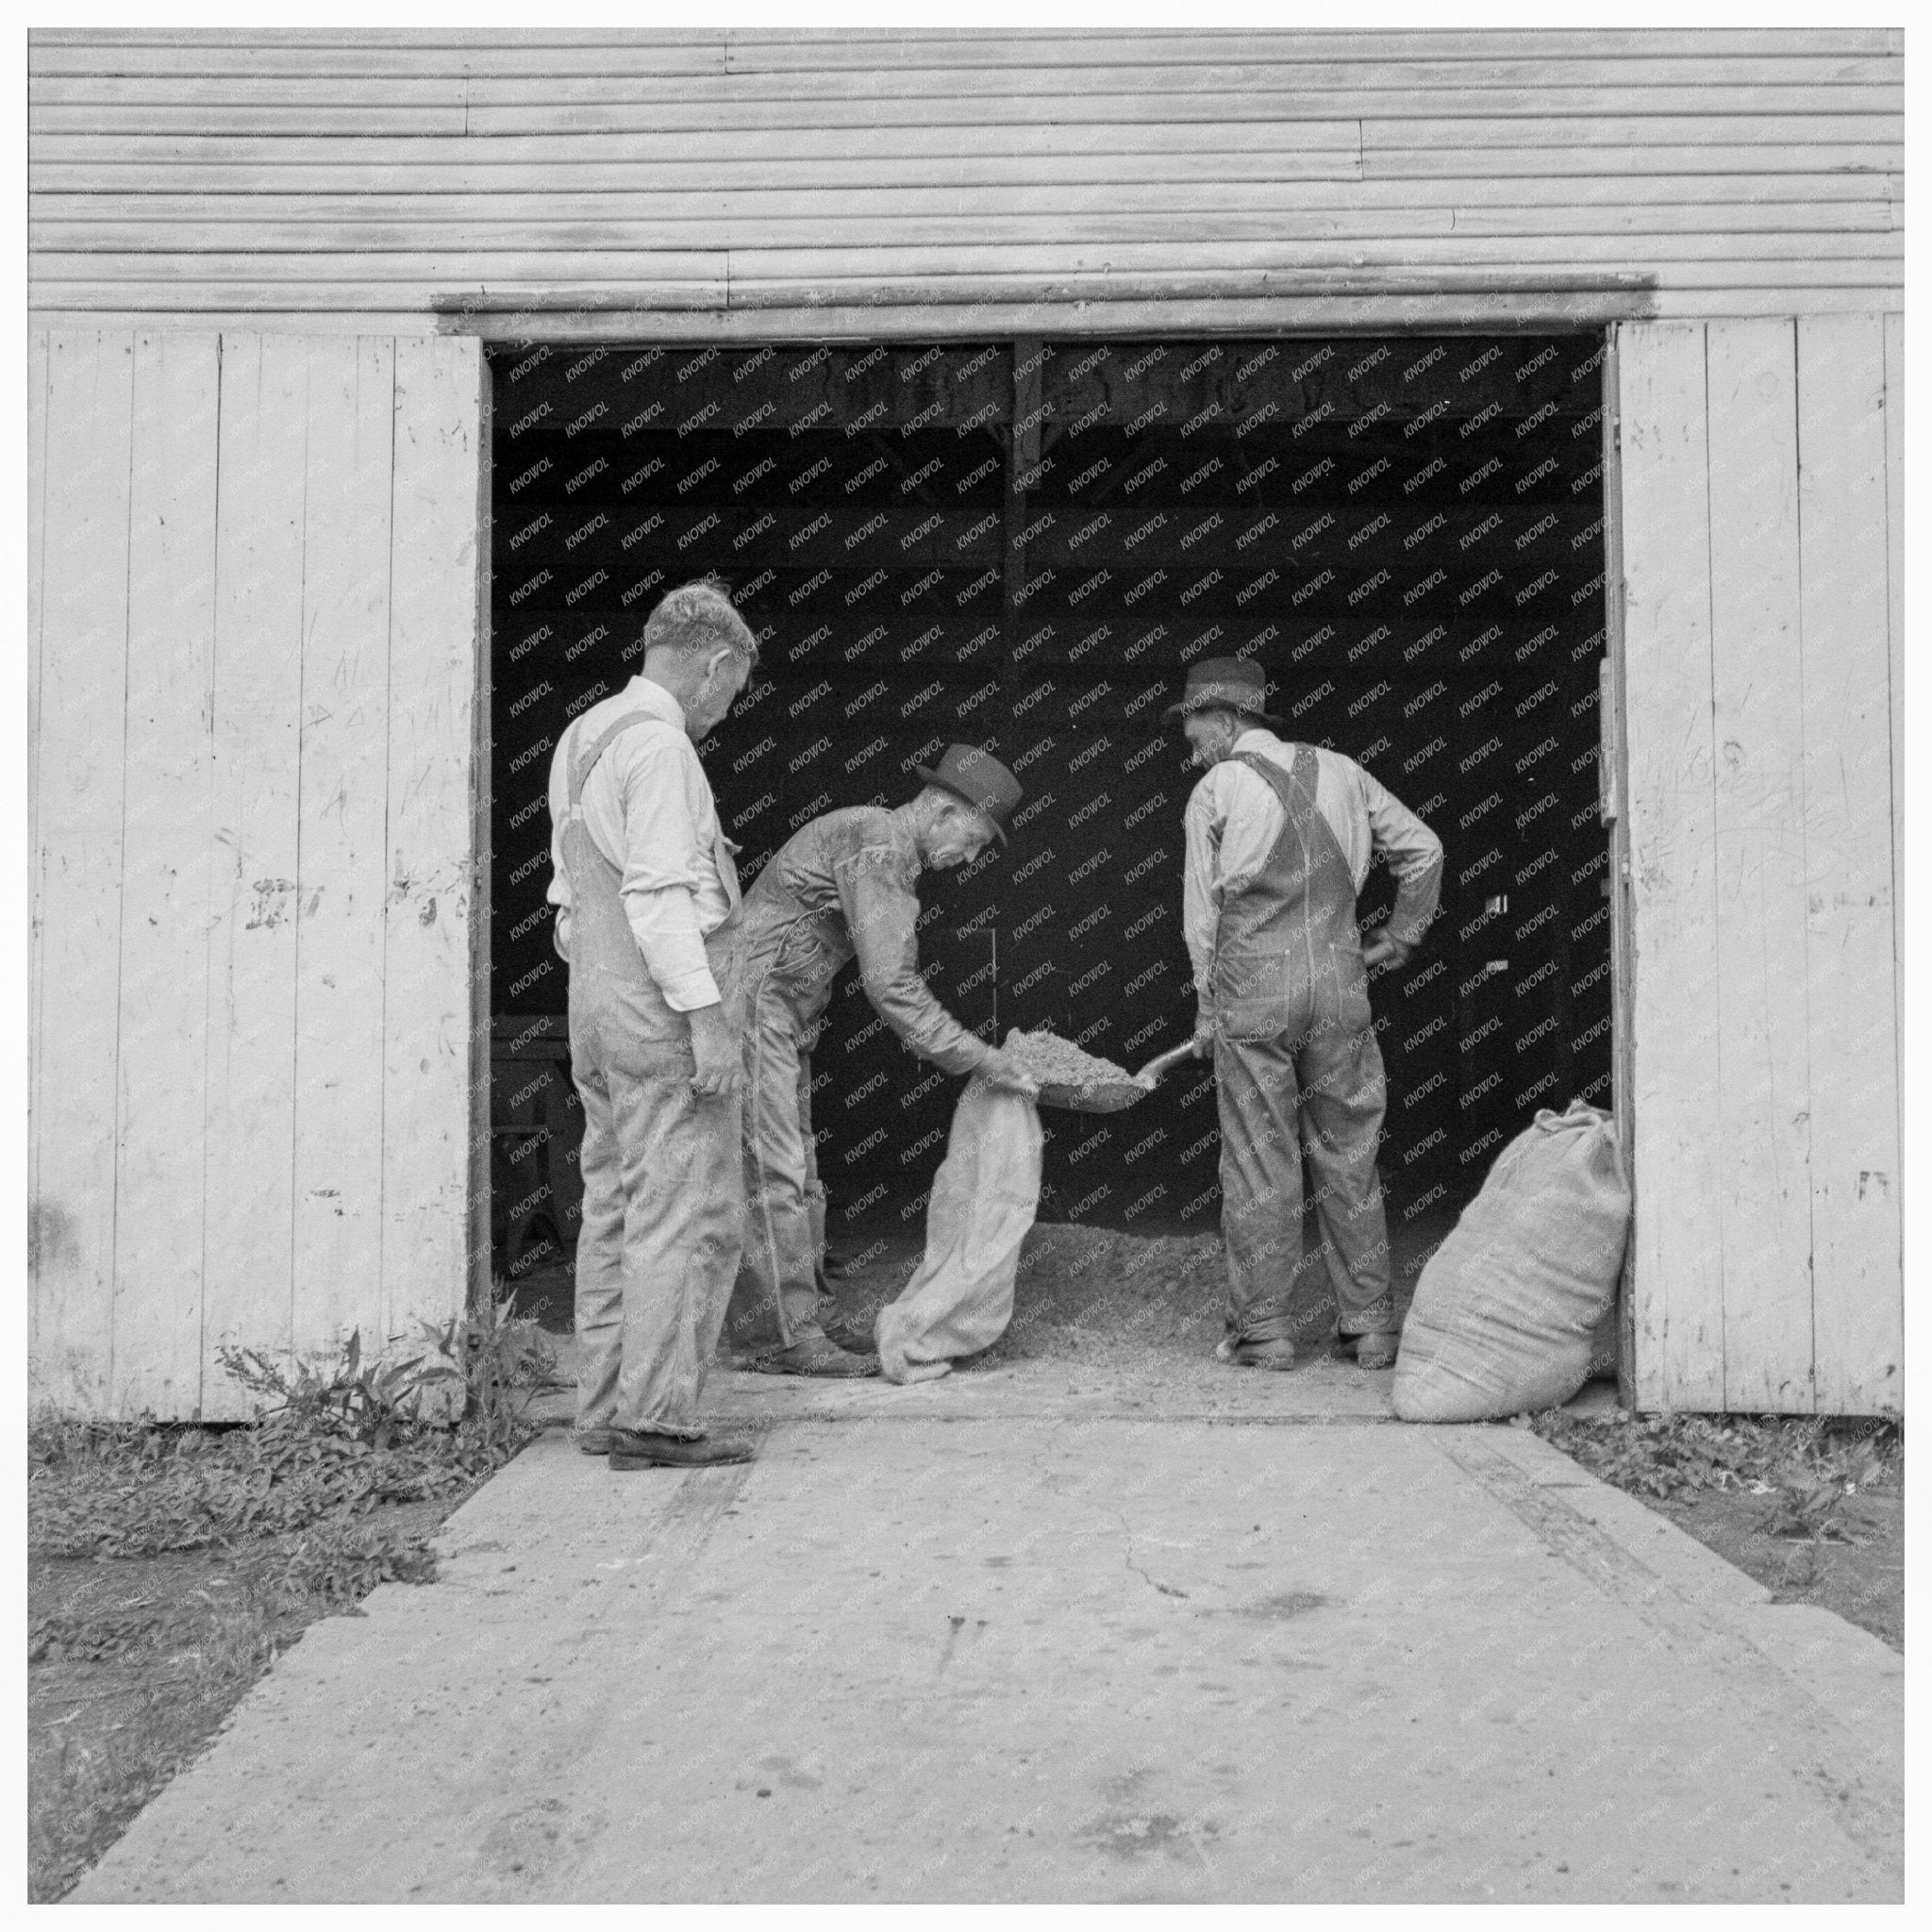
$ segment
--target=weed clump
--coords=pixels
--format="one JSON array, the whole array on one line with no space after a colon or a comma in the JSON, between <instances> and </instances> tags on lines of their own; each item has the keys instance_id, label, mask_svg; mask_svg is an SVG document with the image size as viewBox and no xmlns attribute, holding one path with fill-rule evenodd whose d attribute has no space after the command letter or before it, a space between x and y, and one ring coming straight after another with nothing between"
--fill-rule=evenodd
<instances>
[{"instance_id":1,"label":"weed clump","mask_svg":"<svg viewBox=\"0 0 1932 1932\"><path fill-rule=\"evenodd\" d=\"M1701 1491L1737 1491L1764 1499L1756 1525L1762 1534L1785 1541L1859 1541L1863 1533L1847 1502L1859 1494L1896 1494L1903 1483L1903 1425L1883 1420L1733 1415L1571 1416L1558 1408L1529 1418L1530 1427L1602 1480L1649 1501L1678 1501Z\"/></svg>"},{"instance_id":2,"label":"weed clump","mask_svg":"<svg viewBox=\"0 0 1932 1932\"><path fill-rule=\"evenodd\" d=\"M42 1557L117 1558L286 1540L292 1575L322 1580L331 1594L353 1596L378 1581L412 1576L425 1566L408 1552L353 1527L386 1505L432 1502L467 1490L509 1458L533 1433L524 1415L529 1394L556 1364L537 1325L503 1301L485 1312L424 1326L421 1350L411 1357L383 1363L365 1359L358 1332L331 1370L250 1349L218 1352L226 1373L258 1398L257 1420L249 1425L205 1428L142 1421L115 1424L43 1412L29 1424L28 1547Z\"/></svg>"},{"instance_id":3,"label":"weed clump","mask_svg":"<svg viewBox=\"0 0 1932 1932\"><path fill-rule=\"evenodd\" d=\"M29 1424L29 1897L58 1899L207 1738L275 1657L315 1618L348 1608L380 1582L430 1582L436 1570L428 1541L442 1517L536 1433L524 1411L557 1365L536 1324L500 1299L490 1309L425 1327L416 1341L386 1361L366 1357L358 1334L330 1367L257 1351L223 1351L223 1365L258 1401L253 1424L202 1426L93 1420L43 1411Z\"/></svg>"}]
</instances>

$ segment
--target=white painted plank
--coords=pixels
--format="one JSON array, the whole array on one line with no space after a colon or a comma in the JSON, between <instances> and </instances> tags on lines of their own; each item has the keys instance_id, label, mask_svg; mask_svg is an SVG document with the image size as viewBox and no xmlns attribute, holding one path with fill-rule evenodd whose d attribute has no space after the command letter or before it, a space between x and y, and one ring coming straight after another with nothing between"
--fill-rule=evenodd
<instances>
[{"instance_id":1,"label":"white painted plank","mask_svg":"<svg viewBox=\"0 0 1932 1932\"><path fill-rule=\"evenodd\" d=\"M1885 316L1888 558L1890 751L1895 1036L1901 1044L1899 1139L1902 1163L1905 1149L1903 1049L1906 1034L1903 1009L1905 974L1903 866L1904 833L1903 809L1905 789L1904 718L1905 708L1903 579L1905 563L1903 467L1905 389L1903 315L1894 313Z\"/></svg>"},{"instance_id":2,"label":"white painted plank","mask_svg":"<svg viewBox=\"0 0 1932 1932\"><path fill-rule=\"evenodd\" d=\"M500 170L526 171L561 162L582 166L742 160L839 161L850 156L855 144L850 129L746 129L716 127L652 133L498 137L484 142L458 136L377 137L122 136L108 142L91 136L43 135L34 142L35 160L43 165L82 162L108 154L125 162L199 166L329 163L372 167L439 168L482 165ZM1209 145L1199 127L1184 124L1066 124L936 126L923 125L874 129L861 146L874 157L1008 157L1018 153L1199 154ZM1217 153L1357 155L1360 143L1357 120L1331 118L1286 123L1246 123L1218 126L1210 145ZM1870 142L1886 139L1886 117L1840 117L1846 125L1835 137L1819 130L1815 139ZM1622 144L1656 137L1657 125L1632 122L1622 135ZM1769 125L1755 139L1770 139Z\"/></svg>"},{"instance_id":3,"label":"white painted plank","mask_svg":"<svg viewBox=\"0 0 1932 1932\"><path fill-rule=\"evenodd\" d=\"M293 1158L293 1338L296 1348L333 1351L357 1331L372 1348L382 1340L382 1111L391 511L394 400L392 342L387 339L309 339L304 544L298 889L294 902L296 950Z\"/></svg>"},{"instance_id":4,"label":"white painted plank","mask_svg":"<svg viewBox=\"0 0 1932 1932\"><path fill-rule=\"evenodd\" d=\"M1649 53L1694 58L1766 53L1879 54L1897 50L1897 42L1887 29L1841 30L1829 34L1774 29L1756 32L1591 28L1575 30L1294 31L1254 33L1232 31L947 34L841 29L834 35L791 30L734 30L729 37L730 72L918 67L1078 66L1130 61L1164 69L1208 60L1408 59L1548 58Z\"/></svg>"},{"instance_id":5,"label":"white painted plank","mask_svg":"<svg viewBox=\"0 0 1932 1932\"><path fill-rule=\"evenodd\" d=\"M1007 198L995 213L879 207L880 196L841 197L820 212L797 208L760 213L713 210L608 219L507 220L499 208L466 216L425 201L409 219L290 222L284 208L255 206L247 223L231 220L37 220L28 230L36 273L45 273L50 258L233 253L248 243L313 256L444 254L455 257L551 254L558 270L568 257L793 245L808 231L816 246L907 245L939 239L957 245L1145 241L1164 235L1192 242L1381 240L1456 234L1459 239L1513 237L1541 243L1546 258L1566 259L1581 245L1599 258L1619 253L1639 259L1660 245L1682 257L1711 251L1799 258L1812 251L1872 252L1865 236L1892 234L1895 205L1889 200L1455 208L1448 206L1329 209L1288 207L1216 208L1205 204L1120 211L1117 195L1070 190L1059 208L1022 209ZM145 261L117 265L139 275Z\"/></svg>"},{"instance_id":6,"label":"white painted plank","mask_svg":"<svg viewBox=\"0 0 1932 1932\"><path fill-rule=\"evenodd\" d=\"M437 134L459 137L466 132L464 108L419 105L138 106L115 104L107 106L34 106L29 111L29 139L49 135L94 136L116 142L136 134L192 133L261 135L277 138Z\"/></svg>"},{"instance_id":7,"label":"white painted plank","mask_svg":"<svg viewBox=\"0 0 1932 1932\"><path fill-rule=\"evenodd\" d=\"M471 979L473 732L482 621L477 573L483 466L480 434L484 370L477 341L443 338L396 344L385 999L383 1279L387 1333L412 1332L417 1320L441 1318L462 1307L466 1289L473 997Z\"/></svg>"},{"instance_id":8,"label":"white painted plank","mask_svg":"<svg viewBox=\"0 0 1932 1932\"><path fill-rule=\"evenodd\" d=\"M1518 262L1462 261L1420 268L1409 262L1359 268L1203 264L1171 272L1111 272L1091 266L935 275L905 272L877 258L855 258L785 275L733 260L727 292L730 307L784 307L808 312L826 307L1110 302L1222 303L1264 297L1490 296L1519 305L1502 315L1520 328L1537 325L1522 308L1569 292L1651 312L1797 313L1831 307L1879 309L1901 305L1902 263L1890 256L1819 262L1610 262L1579 271ZM522 280L283 282L42 281L31 285L36 308L199 316L219 312L288 315L395 308L464 315L511 314L520 320L504 332L524 335L522 321L546 312L582 317L602 309L627 313L631 329L657 336L659 312L723 309L728 302L724 278L673 282L625 280L565 282L535 275ZM1339 320L1364 328L1368 321L1344 309Z\"/></svg>"},{"instance_id":9,"label":"white painted plank","mask_svg":"<svg viewBox=\"0 0 1932 1932\"><path fill-rule=\"evenodd\" d=\"M258 193L211 192L191 195L134 189L100 193L36 192L31 207L36 224L205 224L235 232L234 224L298 234L312 223L406 223L409 221L637 224L788 216L814 220L850 208L847 188L752 186L735 189L608 188L587 180L578 191L555 193L506 187L491 194L454 194L433 190L278 195L271 206ZM1138 211L1311 213L1330 216L1456 207L1475 214L1484 183L1479 176L1314 184L1268 178L1140 180L1125 199L1118 183L1010 184L999 208L1022 214L1131 208ZM1803 219L1829 223L1833 206L1895 200L1903 191L1900 177L1788 172L1776 175L1511 178L1507 203L1492 204L1496 215L1551 209L1552 221L1585 213L1635 217L1654 208L1660 219L1676 205L1723 210L1741 221L1755 205L1818 204ZM984 213L984 200L974 190L949 183L922 186L881 178L864 188L865 206L886 215Z\"/></svg>"},{"instance_id":10,"label":"white painted plank","mask_svg":"<svg viewBox=\"0 0 1932 1932\"><path fill-rule=\"evenodd\" d=\"M1752 175L1898 177L1904 158L1897 142L1867 142L1802 146L1770 142L1723 147L1657 142L1594 148L1391 149L1362 168L1356 147L1205 151L1197 142L1180 148L1124 145L1117 140L1027 152L849 154L800 157L791 150L748 159L737 150L700 160L679 150L654 160L583 159L556 156L507 164L466 155L447 161L356 159L332 152L311 157L271 155L251 162L158 158L134 161L114 146L96 144L71 159L58 159L37 146L29 164L33 192L200 194L349 192L519 193L878 188L921 185L960 190L1086 182L1109 183L1127 200L1138 179L1230 181L1433 179L1459 181L1468 199L1483 199L1483 185L1524 177L1538 183L1707 177L1732 182Z\"/></svg>"},{"instance_id":11,"label":"white painted plank","mask_svg":"<svg viewBox=\"0 0 1932 1932\"><path fill-rule=\"evenodd\" d=\"M589 75L544 73L533 59L529 72L504 75L449 76L274 75L243 70L219 75L29 75L32 106L371 106L413 103L490 108L791 101L805 93L832 98L876 94L934 100L1070 95L1069 70L1045 64L1001 68L918 67L821 70L808 92L786 72L741 72L728 75L641 75L612 71ZM1337 60L1319 58L1261 63L1192 62L1150 73L1146 66L1116 65L1075 69L1078 93L1241 94L1269 100L1283 95L1374 90L1452 96L1476 90L1531 90L1545 114L1589 91L1635 88L1653 99L1677 100L1692 89L1808 89L1811 107L1837 99L1837 89L1899 83L1904 63L1896 57L1787 53L1737 58L1593 55L1552 59Z\"/></svg>"},{"instance_id":12,"label":"white painted plank","mask_svg":"<svg viewBox=\"0 0 1932 1932\"><path fill-rule=\"evenodd\" d=\"M1722 1043L1717 1121L1725 1288L1724 1398L1732 1409L1790 1412L1811 1405L1812 1284L1809 1114L1813 1074L1807 1048L1806 820L1803 745L1794 326L1786 321L1711 324L1707 335L1712 504L1711 582L1716 759L1717 964Z\"/></svg>"},{"instance_id":13,"label":"white painted plank","mask_svg":"<svg viewBox=\"0 0 1932 1932\"><path fill-rule=\"evenodd\" d=\"M1575 175L1614 179L1628 175L1662 175L1785 174L1799 166L1824 173L1893 175L1903 171L1903 150L1897 136L1859 138L1817 144L1780 142L1770 139L1720 145L1671 140L1669 127L1661 123L1653 141L1594 146L1498 144L1462 148L1434 144L1387 145L1362 155L1363 178L1474 176L1491 181L1526 175L1546 181Z\"/></svg>"},{"instance_id":14,"label":"white painted plank","mask_svg":"<svg viewBox=\"0 0 1932 1932\"><path fill-rule=\"evenodd\" d=\"M848 129L858 139L878 129L907 126L1017 127L1091 123L1222 127L1357 116L1372 120L1377 144L1414 145L1437 126L1481 122L1485 140L1551 143L1551 126L1569 121L1584 131L1608 119L1639 122L1663 116L1688 138L1723 142L1727 120L1787 116L1795 130L1818 128L1817 139L1895 137L1903 87L1895 80L1874 86L1592 87L1566 91L1487 89L1467 82L1426 91L1374 85L1357 89L1286 92L1253 87L1225 92L1174 89L979 94L804 90L752 101L734 89L641 102L570 104L547 102L473 108L372 102L40 104L29 108L29 136L123 140L156 136L305 138L462 136L480 143L508 137L553 137L572 141L597 135Z\"/></svg>"},{"instance_id":15,"label":"white painted plank","mask_svg":"<svg viewBox=\"0 0 1932 1932\"><path fill-rule=\"evenodd\" d=\"M211 1417L246 1415L249 1401L220 1369L217 1352L226 1344L283 1350L291 1344L298 795L308 348L300 337L241 335L223 338L214 680L214 830L209 937L210 1011L207 1115L207 1262L204 1290L204 1412Z\"/></svg>"},{"instance_id":16,"label":"white painted plank","mask_svg":"<svg viewBox=\"0 0 1932 1932\"><path fill-rule=\"evenodd\" d=\"M143 334L135 341L129 569L125 834L119 1027L113 1413L195 1416L201 1402L208 945L213 817L212 717L220 345L212 332Z\"/></svg>"},{"instance_id":17,"label":"white painted plank","mask_svg":"<svg viewBox=\"0 0 1932 1932\"><path fill-rule=\"evenodd\" d=\"M1189 333L1589 329L1641 314L1660 321L1900 309L1901 288L1665 288L1647 291L1475 289L1420 292L1391 287L1347 293L1282 291L1264 276L1233 278L1210 294L1192 277L1174 291L1060 282L986 291L977 283L910 291L889 307L861 286L831 291L818 306L780 291L748 291L729 308L720 285L708 303L696 297L659 307L630 291L602 308L580 303L548 308L519 296L479 298L468 304L463 327L482 341L624 342L639 339L750 345L812 340L923 341L986 339L1039 325L1041 301L1061 300L1065 332L1074 337ZM327 310L269 302L244 311L209 291L204 304L173 311L177 326L428 337L447 330L447 312L405 307L391 286L360 306ZM41 328L150 328L158 313L133 306L138 290L99 290L99 306L82 308L42 300L31 311Z\"/></svg>"},{"instance_id":18,"label":"white painted plank","mask_svg":"<svg viewBox=\"0 0 1932 1932\"><path fill-rule=\"evenodd\" d=\"M101 1411L111 1383L115 1175L113 1153L122 879L129 470L133 344L126 335L57 335L49 345L41 622L41 789L38 841L32 856L38 899L32 955L41 1000L29 1128L37 1155L30 1219L32 1353L36 1391L69 1407Z\"/></svg>"},{"instance_id":19,"label":"white painted plank","mask_svg":"<svg viewBox=\"0 0 1932 1932\"><path fill-rule=\"evenodd\" d=\"M1815 1403L1825 1413L1903 1412L1897 1008L1894 1002L1884 325L1879 315L1805 319L1797 326L1797 361L1807 988L1809 1037Z\"/></svg>"},{"instance_id":20,"label":"white painted plank","mask_svg":"<svg viewBox=\"0 0 1932 1932\"><path fill-rule=\"evenodd\" d=\"M41 766L46 509L50 334L43 328L29 332L28 405L28 466L27 627L25 652L27 671L27 791L29 940L27 1062L28 1135L26 1167L29 1249L28 1320L29 1374L32 1400L42 1397L41 1323L42 1308L38 1274L38 1219L34 1206L40 1196L40 1136L38 1131L42 1024L42 980L45 870L42 854L40 770Z\"/></svg>"},{"instance_id":21,"label":"white painted plank","mask_svg":"<svg viewBox=\"0 0 1932 1932\"><path fill-rule=\"evenodd\" d=\"M1486 114L1364 118L1360 133L1365 160L1385 151L1557 147L1576 151L1647 145L1657 142L1724 149L1781 141L1799 155L1810 145L1903 142L1904 125L1900 106L1884 104L1885 90L1861 91L1872 105L1849 111L1807 112L1804 103L1839 105L1840 95L1802 92L1792 100L1767 100L1760 110L1748 111L1721 108L1709 112L1667 111L1659 100L1607 115ZM1710 164L1722 165L1721 153Z\"/></svg>"},{"instance_id":22,"label":"white painted plank","mask_svg":"<svg viewBox=\"0 0 1932 1932\"><path fill-rule=\"evenodd\" d=\"M40 778L42 665L46 490L47 417L50 339L47 329L32 329L28 335L27 619L25 655L27 676L27 810L30 925L37 969L42 882L40 859ZM34 1093L39 1049L40 982L37 970L28 974L28 1093ZM37 1141L28 1137L28 1200L36 1198Z\"/></svg>"},{"instance_id":23,"label":"white painted plank","mask_svg":"<svg viewBox=\"0 0 1932 1932\"><path fill-rule=\"evenodd\" d=\"M1708 478L1706 430L1705 330L1699 325L1634 325L1619 330L1625 616L1627 808L1635 968L1633 991L1635 1186L1632 1274L1637 1399L1643 1407L1716 1409L1724 1399L1724 1268L1718 1214L1719 1152L1711 1123L1719 1066L1716 942Z\"/></svg>"},{"instance_id":24,"label":"white painted plank","mask_svg":"<svg viewBox=\"0 0 1932 1932\"><path fill-rule=\"evenodd\" d=\"M29 62L35 74L319 75L324 76L518 75L533 71L593 75L615 68L641 74L716 74L723 70L723 35L573 44L552 42L534 58L531 47L447 41L441 44L297 44L279 27L224 45L212 42L169 44L158 37L92 44L35 42Z\"/></svg>"},{"instance_id":25,"label":"white painted plank","mask_svg":"<svg viewBox=\"0 0 1932 1932\"><path fill-rule=\"evenodd\" d=\"M790 223L707 225L711 250L690 249L692 225L678 225L661 247L502 249L449 233L443 253L392 246L381 236L375 249L342 253L307 243L299 253L237 251L228 237L220 250L41 251L30 263L36 281L48 283L125 276L141 282L404 282L450 285L673 283L715 277L726 267L758 279L874 273L931 277L993 273L1160 273L1216 268L1284 271L1451 266L1628 267L1764 263L1786 277L1903 260L1904 235L1892 231L1645 235L1452 235L1446 209L1427 235L1414 223L1401 238L1285 235L1267 216L1227 223L1177 214L1128 225L1128 232L1089 242L1082 223L1041 224L1030 236L1010 224L950 224L927 218L894 228L862 222L814 225L808 242Z\"/></svg>"},{"instance_id":26,"label":"white painted plank","mask_svg":"<svg viewBox=\"0 0 1932 1932\"><path fill-rule=\"evenodd\" d=\"M366 53L407 72L403 57L414 55L448 59L486 51L505 55L505 71L566 71L560 57L581 53L590 71L651 72L657 64L729 48L731 72L946 66L970 68L1136 62L1165 69L1191 63L1646 57L1695 58L1898 55L1904 39L1900 28L1790 29L1365 30L1117 32L805 29L745 30L475 29L34 29L28 40L33 71L130 72L142 55L163 72L162 56L194 57L209 63L206 72L314 72L338 52ZM197 71L184 57L181 71Z\"/></svg>"},{"instance_id":27,"label":"white painted plank","mask_svg":"<svg viewBox=\"0 0 1932 1932\"><path fill-rule=\"evenodd\" d=\"M475 83L458 75L413 77L390 75L373 76L278 75L243 72L216 75L86 74L82 75L29 74L28 97L31 108L96 105L136 109L148 105L323 106L391 106L461 107ZM1786 62L1775 60L1735 65L1736 79L1777 79ZM1853 63L1865 78L1887 79L1890 67L1884 61ZM639 76L621 84L646 90L666 83ZM1828 83L1830 72L1840 63L1825 61L1819 77ZM1785 79L1802 82L1806 74L1794 71ZM1691 72L1702 74L1704 63L1691 63ZM568 88L572 82L546 83Z\"/></svg>"}]
</instances>

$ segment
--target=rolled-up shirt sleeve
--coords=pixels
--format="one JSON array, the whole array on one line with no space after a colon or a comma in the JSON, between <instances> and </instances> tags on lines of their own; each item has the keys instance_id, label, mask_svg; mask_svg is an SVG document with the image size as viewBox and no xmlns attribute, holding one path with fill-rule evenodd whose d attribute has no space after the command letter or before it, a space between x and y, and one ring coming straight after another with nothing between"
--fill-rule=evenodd
<instances>
[{"instance_id":1,"label":"rolled-up shirt sleeve","mask_svg":"<svg viewBox=\"0 0 1932 1932\"><path fill-rule=\"evenodd\" d=\"M1397 900L1387 924L1391 936L1407 946L1419 943L1435 914L1440 899L1444 861L1443 848L1438 836L1366 771L1359 772L1374 852L1383 857L1397 882Z\"/></svg>"},{"instance_id":2,"label":"rolled-up shirt sleeve","mask_svg":"<svg viewBox=\"0 0 1932 1932\"><path fill-rule=\"evenodd\" d=\"M708 961L692 894L714 861L698 836L702 776L694 753L680 732L642 730L625 735L622 790L627 861L620 889L626 918L651 975L673 1010L688 1011L719 1003L721 995Z\"/></svg>"},{"instance_id":3,"label":"rolled-up shirt sleeve","mask_svg":"<svg viewBox=\"0 0 1932 1932\"><path fill-rule=\"evenodd\" d=\"M918 973L916 929L919 903L897 855L887 847L865 847L835 862L834 874L866 994L877 1012L909 1049L950 1074L970 1074L988 1058L993 1049L959 1025L937 1000Z\"/></svg>"}]
</instances>

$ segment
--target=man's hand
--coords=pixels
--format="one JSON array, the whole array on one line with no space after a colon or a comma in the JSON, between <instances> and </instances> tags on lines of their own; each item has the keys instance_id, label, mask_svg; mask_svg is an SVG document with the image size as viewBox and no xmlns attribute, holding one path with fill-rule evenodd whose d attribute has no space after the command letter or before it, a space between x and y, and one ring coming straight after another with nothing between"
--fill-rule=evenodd
<instances>
[{"instance_id":1,"label":"man's hand","mask_svg":"<svg viewBox=\"0 0 1932 1932\"><path fill-rule=\"evenodd\" d=\"M1215 1038L1212 1009L1204 1005L1197 1008L1191 1045L1193 1058L1199 1060L1213 1060Z\"/></svg>"},{"instance_id":2,"label":"man's hand","mask_svg":"<svg viewBox=\"0 0 1932 1932\"><path fill-rule=\"evenodd\" d=\"M974 1071L994 1088L1016 1092L1030 1097L1038 1096L1039 1084L1017 1058L1004 1049L993 1048Z\"/></svg>"},{"instance_id":3,"label":"man's hand","mask_svg":"<svg viewBox=\"0 0 1932 1932\"><path fill-rule=\"evenodd\" d=\"M1407 962L1414 950L1411 946L1393 938L1384 924L1372 929L1364 935L1363 957L1365 965L1372 970L1385 963L1399 967Z\"/></svg>"},{"instance_id":4,"label":"man's hand","mask_svg":"<svg viewBox=\"0 0 1932 1932\"><path fill-rule=\"evenodd\" d=\"M743 1079L742 1052L739 1038L726 1022L723 1006L716 1003L688 1011L695 1066L691 1081L693 1091L704 1097L728 1097L738 1093Z\"/></svg>"}]
</instances>

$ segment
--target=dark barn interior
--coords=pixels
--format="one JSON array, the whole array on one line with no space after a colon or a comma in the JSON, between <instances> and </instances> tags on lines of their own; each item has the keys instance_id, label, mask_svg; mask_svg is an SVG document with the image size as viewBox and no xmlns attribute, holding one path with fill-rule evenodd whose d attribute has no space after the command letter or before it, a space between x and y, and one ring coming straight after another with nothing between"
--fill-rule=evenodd
<instances>
[{"instance_id":1,"label":"dark barn interior","mask_svg":"<svg viewBox=\"0 0 1932 1932\"><path fill-rule=\"evenodd\" d=\"M1129 1066L1187 1037L1193 1003L1181 926L1181 813L1194 777L1163 711L1194 658L1241 652L1267 667L1283 733L1356 758L1439 832L1448 855L1441 914L1415 959L1373 985L1391 1091L1382 1169L1393 1234L1443 1226L1536 1108L1609 1099L1611 985L1606 843L1597 806L1598 684L1605 644L1600 338L1457 336L785 347L507 348L493 358L492 837L493 1192L501 1273L554 1267L574 1240L575 1150L562 1021L566 977L549 944L546 785L551 751L569 720L638 669L641 622L667 587L709 571L727 580L763 643L758 675L703 754L746 882L795 827L832 807L911 796L911 767L955 738L991 745L1028 788L1010 851L925 884L922 961L942 1000L983 1030L1046 1026ZM820 1162L839 1227L890 1205L913 1231L958 1087L908 1058L874 1017L849 970L815 1060ZM1116 1117L1051 1116L1042 1216L1158 1232L1214 1225L1218 1144L1210 1077L1202 1071ZM1379 867L1361 905L1365 921L1393 897Z\"/></svg>"}]
</instances>

